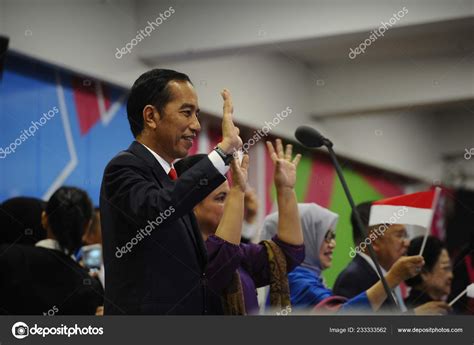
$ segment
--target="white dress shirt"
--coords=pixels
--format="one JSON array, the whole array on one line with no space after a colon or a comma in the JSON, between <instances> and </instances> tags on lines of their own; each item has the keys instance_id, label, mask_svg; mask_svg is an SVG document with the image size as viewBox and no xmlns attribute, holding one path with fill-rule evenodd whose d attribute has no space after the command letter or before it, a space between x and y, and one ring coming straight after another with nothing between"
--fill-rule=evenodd
<instances>
[{"instance_id":1,"label":"white dress shirt","mask_svg":"<svg viewBox=\"0 0 474 345\"><path fill-rule=\"evenodd\" d=\"M229 166L226 166L224 161L221 157L217 152L213 150L208 156L211 162L214 166L221 174L225 176L229 169ZM141 144L148 150L149 150L152 155L156 158L159 163L163 168L165 170L166 174L169 174L169 172L173 166L174 165L171 165L165 160L155 152L146 146L147 145Z\"/></svg>"},{"instance_id":2,"label":"white dress shirt","mask_svg":"<svg viewBox=\"0 0 474 345\"><path fill-rule=\"evenodd\" d=\"M401 290L399 285L397 285L392 291L396 300L398 304L401 308L402 312L406 312L407 308L403 300ZM377 271L374 263L371 258L371 257L364 253L360 252L356 253L361 256L365 261L367 261L372 268L377 274L380 277ZM381 265L380 267L381 271L384 276L388 273L387 272Z\"/></svg>"},{"instance_id":3,"label":"white dress shirt","mask_svg":"<svg viewBox=\"0 0 474 345\"><path fill-rule=\"evenodd\" d=\"M63 253L67 255L69 255L68 251L62 249L58 241L54 239L50 239L48 238L38 241L39 242L35 243L35 247L39 247L49 249L55 250ZM75 257L72 255L71 254L71 258L75 261Z\"/></svg>"},{"instance_id":4,"label":"white dress shirt","mask_svg":"<svg viewBox=\"0 0 474 345\"><path fill-rule=\"evenodd\" d=\"M51 249L63 252L63 251L60 246L58 241L54 239L45 239L38 241L35 245L36 247L40 247L48 249Z\"/></svg>"}]
</instances>

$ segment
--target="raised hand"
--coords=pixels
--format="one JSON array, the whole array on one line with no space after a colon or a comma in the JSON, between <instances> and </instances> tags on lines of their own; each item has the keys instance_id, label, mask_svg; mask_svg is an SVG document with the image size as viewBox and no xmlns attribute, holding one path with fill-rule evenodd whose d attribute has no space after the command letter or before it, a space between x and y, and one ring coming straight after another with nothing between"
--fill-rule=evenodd
<instances>
[{"instance_id":1,"label":"raised hand","mask_svg":"<svg viewBox=\"0 0 474 345\"><path fill-rule=\"evenodd\" d=\"M249 159L248 155L244 155L241 164L238 159L231 160L231 171L233 184L225 201L223 215L215 234L226 241L238 245L240 243L244 214L244 194L247 184L247 171L249 164Z\"/></svg>"},{"instance_id":2,"label":"raised hand","mask_svg":"<svg viewBox=\"0 0 474 345\"><path fill-rule=\"evenodd\" d=\"M239 128L234 125L232 117L233 115L233 106L232 99L230 93L227 89L224 89L221 94L224 102L223 107L222 132L222 141L217 145L227 154L233 154L237 150L241 148L243 143L241 138L239 136Z\"/></svg>"},{"instance_id":3,"label":"raised hand","mask_svg":"<svg viewBox=\"0 0 474 345\"><path fill-rule=\"evenodd\" d=\"M420 273L421 269L424 264L424 260L422 256L417 255L415 256L403 256L396 261L391 268L387 274L387 278L391 281L393 286L395 286L399 284L403 281L413 277Z\"/></svg>"},{"instance_id":4,"label":"raised hand","mask_svg":"<svg viewBox=\"0 0 474 345\"><path fill-rule=\"evenodd\" d=\"M244 153L242 161L239 165L239 159L233 159L231 162L231 169L232 181L233 185L239 188L242 192L246 191L248 176L249 156Z\"/></svg>"},{"instance_id":5,"label":"raised hand","mask_svg":"<svg viewBox=\"0 0 474 345\"><path fill-rule=\"evenodd\" d=\"M276 139L276 150L273 146L271 142L266 143L272 160L274 164L274 182L277 189L286 188L293 189L296 182L296 169L301 157L298 153L292 161L292 145L290 144L286 145L286 149L284 153L282 141L280 139Z\"/></svg>"},{"instance_id":6,"label":"raised hand","mask_svg":"<svg viewBox=\"0 0 474 345\"><path fill-rule=\"evenodd\" d=\"M432 301L426 303L419 306L414 309L415 315L444 315L453 309L445 302L443 301Z\"/></svg>"},{"instance_id":7,"label":"raised hand","mask_svg":"<svg viewBox=\"0 0 474 345\"><path fill-rule=\"evenodd\" d=\"M259 204L258 197L255 191L252 187L248 186L245 192L244 200L245 214L245 221L250 224L254 222L258 212L259 206Z\"/></svg>"},{"instance_id":8,"label":"raised hand","mask_svg":"<svg viewBox=\"0 0 474 345\"><path fill-rule=\"evenodd\" d=\"M386 275L386 279L389 286L392 289L399 285L403 281L420 273L421 269L424 264L424 260L422 256L403 256L396 261ZM372 307L375 311L379 309L387 297L386 292L380 279L376 284L373 285L365 291Z\"/></svg>"}]
</instances>

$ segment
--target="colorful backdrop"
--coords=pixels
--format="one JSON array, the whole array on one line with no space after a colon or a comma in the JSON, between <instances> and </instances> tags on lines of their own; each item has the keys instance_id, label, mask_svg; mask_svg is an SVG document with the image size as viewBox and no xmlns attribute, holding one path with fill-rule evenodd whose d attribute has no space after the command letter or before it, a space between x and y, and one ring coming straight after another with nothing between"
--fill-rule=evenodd
<instances>
[{"instance_id":1,"label":"colorful backdrop","mask_svg":"<svg viewBox=\"0 0 474 345\"><path fill-rule=\"evenodd\" d=\"M108 161L119 151L128 147L133 138L127 121L125 105L127 90L18 55L10 53L7 57L3 79L0 83L0 147L3 153L0 157L0 201L19 195L35 196L46 199L60 186L64 184L79 186L87 190L97 205L103 170ZM353 243L349 220L350 209L334 170L328 158L322 154L312 154L306 153L299 166L296 190L299 202L315 202L332 210L340 215L337 231L337 243L333 267L324 273L328 283L331 287L337 274L350 261L349 250ZM343 160L344 172L356 203L402 194L404 186L392 179L392 175L378 171L356 168ZM262 206L259 219L273 210L272 165L262 141L250 148L251 161L250 184L257 190ZM215 118L203 116L201 133L191 152L208 152L220 140L220 131ZM53 108L59 111L44 124L39 123L42 116ZM37 128L30 137L23 132L36 123ZM15 151L5 155L6 147L13 147ZM248 128L244 131L250 137L253 131Z\"/></svg>"}]
</instances>

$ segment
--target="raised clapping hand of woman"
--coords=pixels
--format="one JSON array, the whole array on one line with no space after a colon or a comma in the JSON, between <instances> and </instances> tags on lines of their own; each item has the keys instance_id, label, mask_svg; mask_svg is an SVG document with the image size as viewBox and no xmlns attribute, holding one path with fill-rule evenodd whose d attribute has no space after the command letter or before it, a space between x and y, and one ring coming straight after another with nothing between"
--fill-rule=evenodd
<instances>
[{"instance_id":1,"label":"raised clapping hand of woman","mask_svg":"<svg viewBox=\"0 0 474 345\"><path fill-rule=\"evenodd\" d=\"M244 215L244 197L247 183L249 160L248 154L243 156L241 164L237 159L233 159L231 163L232 186L227 197L225 202L223 215L215 234L217 236L229 242L237 245L240 244L241 234Z\"/></svg>"},{"instance_id":2,"label":"raised clapping hand of woman","mask_svg":"<svg viewBox=\"0 0 474 345\"><path fill-rule=\"evenodd\" d=\"M292 144L287 144L284 151L281 139L276 139L276 148L271 142L267 142L267 147L274 165L274 181L277 193L278 213L278 238L288 244L299 245L303 244L303 239L296 195L294 188L296 182L297 172L297 166L301 158L301 154L297 154L292 160Z\"/></svg>"}]
</instances>

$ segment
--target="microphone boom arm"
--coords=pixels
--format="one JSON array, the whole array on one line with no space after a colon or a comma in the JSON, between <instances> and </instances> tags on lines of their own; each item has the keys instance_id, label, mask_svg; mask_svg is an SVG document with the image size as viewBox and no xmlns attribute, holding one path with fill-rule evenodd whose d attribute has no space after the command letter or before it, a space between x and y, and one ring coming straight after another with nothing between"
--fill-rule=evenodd
<instances>
[{"instance_id":1,"label":"microphone boom arm","mask_svg":"<svg viewBox=\"0 0 474 345\"><path fill-rule=\"evenodd\" d=\"M348 187L335 153L332 147L332 142L325 138L324 146L326 146L329 152L332 161L334 165L340 181L343 187L345 193L356 219L358 225L362 232L363 236L367 238L368 234L366 229L355 206L353 199ZM398 306L401 312L401 307L396 301L393 296L392 292L381 270L380 265L377 260L371 242L367 246L369 251L369 255L373 262L377 272L384 287L385 291L387 295L387 299L391 301L394 306ZM326 141L331 144L327 145Z\"/></svg>"}]
</instances>

